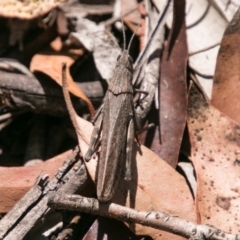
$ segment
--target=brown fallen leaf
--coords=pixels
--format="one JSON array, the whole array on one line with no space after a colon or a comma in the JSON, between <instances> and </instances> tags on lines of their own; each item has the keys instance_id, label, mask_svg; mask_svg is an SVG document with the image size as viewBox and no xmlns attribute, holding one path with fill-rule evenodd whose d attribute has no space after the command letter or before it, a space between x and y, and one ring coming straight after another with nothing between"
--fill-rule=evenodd
<instances>
[{"instance_id":1,"label":"brown fallen leaf","mask_svg":"<svg viewBox=\"0 0 240 240\"><path fill-rule=\"evenodd\" d=\"M132 179L130 182L124 181L122 175L118 188L114 197L113 202L133 208L141 210L154 211L161 210L173 215L185 218L192 221L196 221L195 208L192 196L184 178L165 162L150 150L143 146L138 149L137 144L135 144L133 156L132 173ZM166 232L153 229L139 225L130 225L130 229L139 235L149 235L155 239L183 239L183 238ZM88 148L88 144L93 128L92 124L75 115L74 116L79 127L82 129L81 136L79 136L79 145L84 156ZM97 156L85 164L91 177L95 182L95 177L97 162Z\"/></svg>"},{"instance_id":2,"label":"brown fallen leaf","mask_svg":"<svg viewBox=\"0 0 240 240\"><path fill-rule=\"evenodd\" d=\"M94 114L95 110L91 102L84 93L79 87L73 80L70 73L69 69L70 67L80 55L75 54L76 50L73 54L72 52L61 51L62 46L61 45L60 40L58 37L52 44L52 47L53 45L55 50L51 49L48 49L39 53L34 55L31 62L30 66L30 70L33 72L38 71L38 72L42 72L48 75L54 80L61 86L62 86L62 71L61 73L62 63L66 62L67 66L66 72L67 78L68 90L73 94L83 100L87 105L91 115L91 118Z\"/></svg>"},{"instance_id":3,"label":"brown fallen leaf","mask_svg":"<svg viewBox=\"0 0 240 240\"><path fill-rule=\"evenodd\" d=\"M66 158L71 154L71 150L66 152L42 163L37 164L33 166L21 167L0 167L0 213L4 213L8 212L29 189L33 186L36 181L36 178L41 174L48 174L51 179L56 173L59 167L61 167Z\"/></svg>"},{"instance_id":4,"label":"brown fallen leaf","mask_svg":"<svg viewBox=\"0 0 240 240\"><path fill-rule=\"evenodd\" d=\"M152 147L156 150L157 154L174 168L177 166L179 152L187 117L187 97L186 74L187 59L188 53L186 37L185 14L185 0L178 1L174 0L174 17L173 24L168 41L168 44L164 50L161 65L161 72L159 88L159 126L160 136L158 140L156 138L158 134L155 134L155 140Z\"/></svg>"},{"instance_id":5,"label":"brown fallen leaf","mask_svg":"<svg viewBox=\"0 0 240 240\"><path fill-rule=\"evenodd\" d=\"M196 88L192 87L190 94L189 105L189 114L188 125L191 142L191 156L195 169L197 177L197 190L196 203L198 211L198 223L211 224L220 229L227 232L236 234L240 232L240 226L239 222L240 216L240 207L239 203L240 191L240 184L238 180L240 177L240 126L235 122L206 102Z\"/></svg>"},{"instance_id":6,"label":"brown fallen leaf","mask_svg":"<svg viewBox=\"0 0 240 240\"><path fill-rule=\"evenodd\" d=\"M239 92L240 88L240 72L239 68L240 56L240 49L239 45L240 41L240 35L239 31L240 25L240 7L235 14L232 20L229 24L224 34L221 45L218 55L215 74L214 79L212 95L212 104L221 111L234 120L240 123L240 96Z\"/></svg>"}]
</instances>

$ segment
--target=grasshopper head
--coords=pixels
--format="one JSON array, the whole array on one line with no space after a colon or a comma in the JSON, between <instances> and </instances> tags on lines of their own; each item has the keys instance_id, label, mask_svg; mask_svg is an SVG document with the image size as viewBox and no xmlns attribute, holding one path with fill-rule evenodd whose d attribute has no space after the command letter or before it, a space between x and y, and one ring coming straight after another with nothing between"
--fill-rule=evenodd
<instances>
[{"instance_id":1,"label":"grasshopper head","mask_svg":"<svg viewBox=\"0 0 240 240\"><path fill-rule=\"evenodd\" d=\"M131 56L129 55L128 50L123 50L123 52L118 56L117 61L117 66L123 65L121 66L123 66L129 70L131 73L133 70L133 60Z\"/></svg>"}]
</instances>

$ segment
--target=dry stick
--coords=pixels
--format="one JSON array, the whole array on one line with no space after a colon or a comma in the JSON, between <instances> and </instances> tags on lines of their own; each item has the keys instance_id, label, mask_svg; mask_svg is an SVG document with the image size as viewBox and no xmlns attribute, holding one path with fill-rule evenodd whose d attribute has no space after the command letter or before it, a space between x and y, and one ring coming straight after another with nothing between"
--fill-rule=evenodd
<instances>
[{"instance_id":1,"label":"dry stick","mask_svg":"<svg viewBox=\"0 0 240 240\"><path fill-rule=\"evenodd\" d=\"M240 240L240 235L228 234L218 229L213 226L207 225L198 225L194 223L166 213L162 212L151 212L139 211L112 203L101 203L97 200L92 198L88 198L77 195L65 195L56 193L58 194L51 196L48 203L50 207L60 209L64 209L76 211L80 211L97 215L114 218L118 220L132 223L136 223L158 229L166 231L188 238L196 240L204 239L219 240Z\"/></svg>"},{"instance_id":2,"label":"dry stick","mask_svg":"<svg viewBox=\"0 0 240 240\"><path fill-rule=\"evenodd\" d=\"M83 190L87 183L88 176L85 164L84 165L83 160L81 160L76 163L70 172L66 174L63 178L63 182L66 182L59 188L58 192L63 192L67 194L73 194L79 191Z\"/></svg>"},{"instance_id":3,"label":"dry stick","mask_svg":"<svg viewBox=\"0 0 240 240\"><path fill-rule=\"evenodd\" d=\"M41 177L37 182L29 191L14 207L0 222L1 228L7 223L9 227L5 232L3 239L1 234L0 239L9 240L14 240L16 239L21 240L26 234L34 225L37 221L46 212L48 208L47 204L48 198L47 194L50 192L56 191L59 187L62 178L65 174L74 164L76 157L79 152L79 148L77 146L73 152L68 158L63 165L58 171L55 176L50 182L46 182L46 177ZM37 194L38 198L35 198Z\"/></svg>"},{"instance_id":4,"label":"dry stick","mask_svg":"<svg viewBox=\"0 0 240 240\"><path fill-rule=\"evenodd\" d=\"M1 114L0 117L0 123L3 122L4 122L10 119L13 115L12 113L4 113L6 114Z\"/></svg>"},{"instance_id":5,"label":"dry stick","mask_svg":"<svg viewBox=\"0 0 240 240\"><path fill-rule=\"evenodd\" d=\"M58 234L57 239L57 240L61 240L72 239L73 234L74 230L81 219L81 215L80 214L76 214L71 220L69 224Z\"/></svg>"},{"instance_id":6,"label":"dry stick","mask_svg":"<svg viewBox=\"0 0 240 240\"><path fill-rule=\"evenodd\" d=\"M66 177L69 179L79 170L75 169L77 160L76 158L79 154L79 147L76 147L73 152L68 158L63 165L58 171L55 176L51 181L48 182L47 175L40 177L34 186L27 192L23 198L19 200L11 210L1 219L0 224L0 239L9 240L21 240L26 234L45 213L48 209L47 203L48 201L48 194L53 193L58 189L63 182L67 181ZM87 174L84 174L78 177L83 177L84 179L78 181L79 184L84 184L87 179ZM79 172L82 171L80 167ZM72 189L76 189L75 187Z\"/></svg>"},{"instance_id":7,"label":"dry stick","mask_svg":"<svg viewBox=\"0 0 240 240\"><path fill-rule=\"evenodd\" d=\"M0 70L0 76L1 74L0 83L1 99L4 100L3 106L7 106L10 111L17 111L16 115L20 113L29 109L36 112L41 112L53 115L67 115L67 113L64 100L62 96L62 90L59 85L54 82L50 81L45 81L45 79L37 79L33 77L17 73L4 72ZM102 86L100 81L91 82L92 89L95 89L94 94L89 90L89 83L76 83L86 94L89 99L94 102L99 102L98 98L99 99L103 97L103 93ZM74 96L72 100L74 106L77 111L80 111L84 105L82 100L78 99ZM18 81L14 80L18 78Z\"/></svg>"},{"instance_id":8,"label":"dry stick","mask_svg":"<svg viewBox=\"0 0 240 240\"><path fill-rule=\"evenodd\" d=\"M1 219L0 224L0 239L4 239L4 238L12 229L20 217L27 211L29 206L36 202L41 198L42 194L42 189L48 180L48 178L46 175L39 178L36 183L26 194L5 216Z\"/></svg>"},{"instance_id":9,"label":"dry stick","mask_svg":"<svg viewBox=\"0 0 240 240\"><path fill-rule=\"evenodd\" d=\"M68 180L67 174L63 180L65 182L67 182L58 190L58 194L60 192L66 194L72 194L77 192L75 191L80 191L86 186L88 177L86 168L85 164L81 161L80 161L75 164L73 170L77 172ZM81 219L81 215L77 212L71 219L67 225L63 227L63 228L59 234L58 232L57 239L60 240L69 239L73 234L75 228L78 223Z\"/></svg>"}]
</instances>

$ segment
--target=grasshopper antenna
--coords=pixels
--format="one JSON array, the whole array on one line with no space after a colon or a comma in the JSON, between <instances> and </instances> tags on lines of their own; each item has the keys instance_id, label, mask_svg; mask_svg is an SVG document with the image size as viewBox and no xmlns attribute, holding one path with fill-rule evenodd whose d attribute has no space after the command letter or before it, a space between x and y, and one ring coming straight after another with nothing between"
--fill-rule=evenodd
<instances>
[{"instance_id":1,"label":"grasshopper antenna","mask_svg":"<svg viewBox=\"0 0 240 240\"><path fill-rule=\"evenodd\" d=\"M121 17L122 26L123 38L123 50L127 49L126 48L126 36L124 28L123 18Z\"/></svg>"},{"instance_id":2,"label":"grasshopper antenna","mask_svg":"<svg viewBox=\"0 0 240 240\"><path fill-rule=\"evenodd\" d=\"M128 53L129 52L133 39L136 34L136 33L140 26L140 23L139 23L136 28L136 29L133 34L130 40L128 47L127 51L128 49Z\"/></svg>"}]
</instances>

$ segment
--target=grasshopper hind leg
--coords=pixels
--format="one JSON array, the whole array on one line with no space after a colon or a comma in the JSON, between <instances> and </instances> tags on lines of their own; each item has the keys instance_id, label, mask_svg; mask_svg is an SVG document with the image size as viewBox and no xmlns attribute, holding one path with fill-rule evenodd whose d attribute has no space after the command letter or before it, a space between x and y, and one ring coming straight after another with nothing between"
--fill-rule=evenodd
<instances>
[{"instance_id":1,"label":"grasshopper hind leg","mask_svg":"<svg viewBox=\"0 0 240 240\"><path fill-rule=\"evenodd\" d=\"M100 145L98 144L100 140L100 135L102 128L102 115L99 115L97 119L95 121L95 125L92 133L90 142L88 151L86 152L85 157L84 156L85 161L90 161L90 160L92 156L98 147Z\"/></svg>"},{"instance_id":2,"label":"grasshopper hind leg","mask_svg":"<svg viewBox=\"0 0 240 240\"><path fill-rule=\"evenodd\" d=\"M126 168L124 180L129 181L130 181L132 176L131 171L132 154L134 141L134 123L133 119L131 119L128 126L127 138L126 151Z\"/></svg>"}]
</instances>

